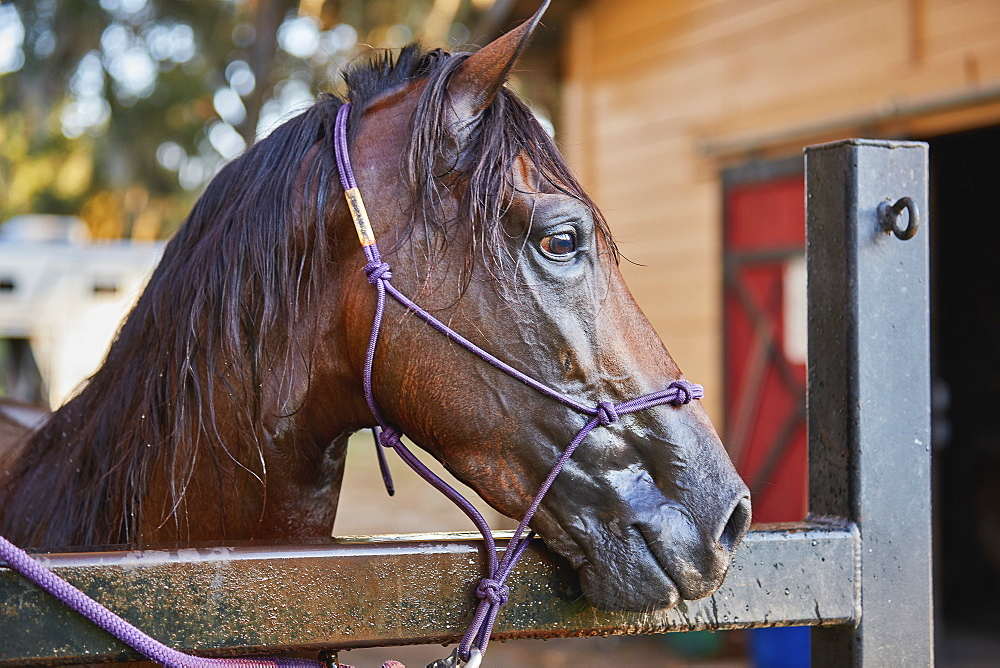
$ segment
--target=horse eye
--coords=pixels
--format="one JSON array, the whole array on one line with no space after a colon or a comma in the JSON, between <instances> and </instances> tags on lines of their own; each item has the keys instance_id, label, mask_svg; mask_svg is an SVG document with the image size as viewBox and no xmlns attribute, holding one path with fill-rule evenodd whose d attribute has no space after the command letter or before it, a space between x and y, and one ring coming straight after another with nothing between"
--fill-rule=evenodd
<instances>
[{"instance_id":1,"label":"horse eye","mask_svg":"<svg viewBox=\"0 0 1000 668\"><path fill-rule=\"evenodd\" d=\"M541 245L543 250L552 255L559 256L565 256L573 253L576 249L576 240L575 235L571 232L564 232L542 238Z\"/></svg>"}]
</instances>

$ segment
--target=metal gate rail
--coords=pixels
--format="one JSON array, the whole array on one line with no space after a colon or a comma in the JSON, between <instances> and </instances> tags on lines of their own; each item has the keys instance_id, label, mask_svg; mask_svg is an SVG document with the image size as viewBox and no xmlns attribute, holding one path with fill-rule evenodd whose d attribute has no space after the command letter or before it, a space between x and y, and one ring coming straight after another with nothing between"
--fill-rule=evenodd
<instances>
[{"instance_id":1,"label":"metal gate rail","mask_svg":"<svg viewBox=\"0 0 1000 668\"><path fill-rule=\"evenodd\" d=\"M469 535L462 539L343 543L267 549L256 546L159 551L48 555L47 565L151 635L181 650L258 650L264 653L289 649L376 646L454 641L461 636L473 611L475 597L469 586L480 578L480 541ZM844 624L856 617L854 588L857 539L851 528L801 527L754 531L740 549L732 571L721 590L711 598L682 604L678 609L646 613L605 613L594 610L581 598L575 574L536 541L511 579L511 598L495 629L502 638L561 637L747 627L771 624ZM90 661L137 656L127 648L9 571L0 576L0 662L49 661L81 656Z\"/></svg>"},{"instance_id":2,"label":"metal gate rail","mask_svg":"<svg viewBox=\"0 0 1000 668\"><path fill-rule=\"evenodd\" d=\"M852 140L807 149L810 499L813 522L755 528L739 549L728 577L716 595L666 611L604 614L585 604L571 568L535 542L511 580L511 601L498 620L496 632L500 638L535 638L797 625L812 625L814 666L928 665L933 664L930 563L928 237L926 229L904 242L881 230L875 210L882 201L911 197L919 211L927 212L927 150L925 144ZM213 655L261 653L308 648L340 648L454 641L473 610L471 588L481 575L481 544L465 535L327 542L293 547L234 546L164 551L49 554L41 558L60 574L161 641L180 649ZM8 570L0 569L0 665L127 659L135 654Z\"/></svg>"}]
</instances>

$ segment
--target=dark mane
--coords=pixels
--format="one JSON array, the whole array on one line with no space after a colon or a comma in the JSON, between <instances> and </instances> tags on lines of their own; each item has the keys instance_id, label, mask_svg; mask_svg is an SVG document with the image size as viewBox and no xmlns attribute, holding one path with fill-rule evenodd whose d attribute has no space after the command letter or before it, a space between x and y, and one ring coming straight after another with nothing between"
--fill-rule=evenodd
<instances>
[{"instance_id":1,"label":"dark mane","mask_svg":"<svg viewBox=\"0 0 1000 668\"><path fill-rule=\"evenodd\" d=\"M21 455L0 481L0 508L31 508L32 516L0 513L0 534L26 545L75 545L137 542L145 491L155 475L165 475L172 499L164 508L145 508L148 514L176 524L178 537L185 532L184 496L199 457L216 462L221 484L239 468L266 484L264 457L272 436L266 427L299 410L291 394L293 379L312 362L314 337L306 334L316 326L312 305L335 254L324 224L341 200L332 141L333 120L342 100L322 94L314 106L291 120L222 169L211 182L168 247L147 288L112 345L104 365L77 394L19 447ZM503 248L500 219L514 192L508 175L517 155L523 150L547 179L559 189L590 204L589 199L527 107L505 89L488 109L468 151L467 185L460 217L473 222L473 241L480 249ZM414 122L414 143L405 169L415 197L414 220L446 227L457 223L430 215L442 187L433 170L443 138L447 79L464 57L410 46L396 56L380 55L344 74L357 114L372 97L416 79L428 79ZM262 387L270 385L281 399L280 415L267 415ZM220 435L224 425L241 437L227 443ZM612 251L614 247L603 221L598 220Z\"/></svg>"},{"instance_id":2,"label":"dark mane","mask_svg":"<svg viewBox=\"0 0 1000 668\"><path fill-rule=\"evenodd\" d=\"M268 436L261 424L261 378L271 368L289 370L308 362L310 351L299 349L292 333L308 312L309 300L319 290L317 273L308 269L329 260L324 226L304 222L322 220L337 178L334 159L320 154L308 163L304 179L307 195L298 200L294 196L309 149L325 135L325 107L340 104L331 98L325 100L285 124L219 172L209 185L166 250L146 289L119 332L100 371L22 447L22 454L0 492L0 505L19 493L19 505L38 513L33 517L5 517L1 530L28 544L99 544L137 541L136 522L154 461L167 468L175 506L161 511L180 522L178 509L198 456L252 461L245 450L253 447L261 460ZM244 437L241 443L223 443L218 436L220 414L232 412ZM252 473L264 480L263 467L258 463ZM54 493L66 489L71 500ZM276 379L285 388L290 378ZM122 505L106 507L112 498Z\"/></svg>"}]
</instances>

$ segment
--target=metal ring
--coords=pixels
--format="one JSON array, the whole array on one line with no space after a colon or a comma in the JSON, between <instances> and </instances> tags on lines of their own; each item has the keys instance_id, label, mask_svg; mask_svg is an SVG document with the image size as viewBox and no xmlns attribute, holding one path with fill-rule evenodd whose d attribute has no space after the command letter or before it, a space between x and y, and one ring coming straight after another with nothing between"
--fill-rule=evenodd
<instances>
[{"instance_id":1,"label":"metal ring","mask_svg":"<svg viewBox=\"0 0 1000 668\"><path fill-rule=\"evenodd\" d=\"M483 656L482 652L478 647L472 646L469 651L469 658L463 661L460 656L458 646L447 658L435 660L425 668L479 668L482 662Z\"/></svg>"},{"instance_id":2,"label":"metal ring","mask_svg":"<svg viewBox=\"0 0 1000 668\"><path fill-rule=\"evenodd\" d=\"M885 200L878 205L877 212L879 222L883 230L887 233L891 232L900 240L909 240L915 235L919 227L919 212L916 204L911 197L902 197L894 205ZM897 224L900 215L904 209L908 212L908 220L905 228L900 228Z\"/></svg>"},{"instance_id":3,"label":"metal ring","mask_svg":"<svg viewBox=\"0 0 1000 668\"><path fill-rule=\"evenodd\" d=\"M475 647L470 649L470 656L464 667L466 668L479 668L483 659L483 653L479 648Z\"/></svg>"},{"instance_id":4,"label":"metal ring","mask_svg":"<svg viewBox=\"0 0 1000 668\"><path fill-rule=\"evenodd\" d=\"M340 668L342 665L339 661L338 650L324 650L319 653L318 661L325 664L326 668Z\"/></svg>"}]
</instances>

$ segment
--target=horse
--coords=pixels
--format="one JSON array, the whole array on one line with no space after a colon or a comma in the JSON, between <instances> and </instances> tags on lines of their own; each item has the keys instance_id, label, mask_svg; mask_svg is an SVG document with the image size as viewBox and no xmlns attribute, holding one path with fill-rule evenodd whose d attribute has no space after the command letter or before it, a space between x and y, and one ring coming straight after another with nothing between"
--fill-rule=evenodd
<instances>
[{"instance_id":1,"label":"horse","mask_svg":"<svg viewBox=\"0 0 1000 668\"><path fill-rule=\"evenodd\" d=\"M333 138L336 113L349 100L349 143L355 174L396 286L464 337L541 382L588 405L617 402L661 389L683 375L629 293L618 268L618 253L606 221L529 109L504 83L538 24L545 5L529 20L471 55L407 46L396 54L377 54L345 71L346 99L328 93L220 170L194 206L109 349L105 362L74 397L19 441L0 450L0 535L28 547L110 544L146 545L267 539L289 541L329 535L337 509L348 435L376 424L362 389L369 332L377 308L347 206L339 194ZM584 598L603 610L650 610L706 596L718 588L750 521L750 496L699 401L632 412L592 433L568 461L531 520L531 527L578 571ZM522 517L540 484L581 424L581 416L456 346L402 306L389 302L372 364L371 390L385 416L500 513Z\"/></svg>"}]
</instances>

